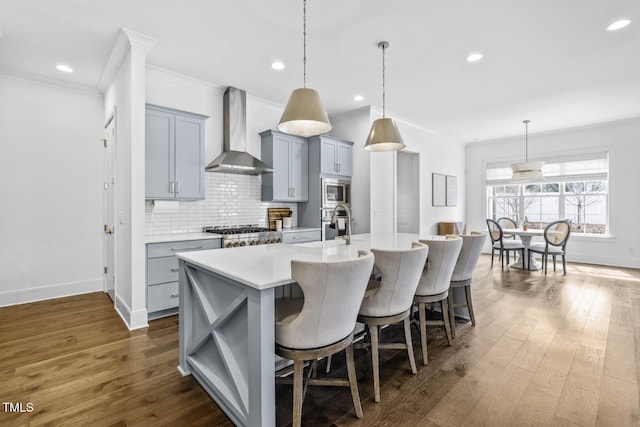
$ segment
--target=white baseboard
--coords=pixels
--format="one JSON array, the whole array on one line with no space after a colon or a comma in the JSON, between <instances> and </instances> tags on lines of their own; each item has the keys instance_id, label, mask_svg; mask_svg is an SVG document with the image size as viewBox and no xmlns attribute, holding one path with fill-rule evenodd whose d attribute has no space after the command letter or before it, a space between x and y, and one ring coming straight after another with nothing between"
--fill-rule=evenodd
<instances>
[{"instance_id":1,"label":"white baseboard","mask_svg":"<svg viewBox=\"0 0 640 427\"><path fill-rule=\"evenodd\" d=\"M619 256L612 256L601 254L596 255L580 254L574 254L568 253L567 258L567 262L572 262L576 263L600 265L613 267L636 268L640 268L640 257L634 256L623 257ZM491 249L481 252L484 254L491 255ZM499 255L497 251L495 253L496 260Z\"/></svg>"},{"instance_id":2,"label":"white baseboard","mask_svg":"<svg viewBox=\"0 0 640 427\"><path fill-rule=\"evenodd\" d=\"M51 299L59 298L100 291L103 291L103 277L99 278L73 282L62 283L38 287L0 292L0 307L22 304Z\"/></svg>"},{"instance_id":3,"label":"white baseboard","mask_svg":"<svg viewBox=\"0 0 640 427\"><path fill-rule=\"evenodd\" d=\"M148 326L148 314L146 309L134 311L132 311L128 305L116 294L116 301L115 306L116 310L122 319L129 330L133 330L143 328Z\"/></svg>"}]
</instances>

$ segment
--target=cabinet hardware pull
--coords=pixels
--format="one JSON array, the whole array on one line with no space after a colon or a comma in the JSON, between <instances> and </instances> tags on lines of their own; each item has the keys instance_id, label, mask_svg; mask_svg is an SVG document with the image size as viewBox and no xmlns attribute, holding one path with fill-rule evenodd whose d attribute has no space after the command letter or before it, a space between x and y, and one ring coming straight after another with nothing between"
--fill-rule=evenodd
<instances>
[{"instance_id":1,"label":"cabinet hardware pull","mask_svg":"<svg viewBox=\"0 0 640 427\"><path fill-rule=\"evenodd\" d=\"M176 194L180 193L180 182L178 181L176 181Z\"/></svg>"},{"instance_id":2,"label":"cabinet hardware pull","mask_svg":"<svg viewBox=\"0 0 640 427\"><path fill-rule=\"evenodd\" d=\"M173 272L178 272L179 270L179 268L171 268L170 271Z\"/></svg>"},{"instance_id":3,"label":"cabinet hardware pull","mask_svg":"<svg viewBox=\"0 0 640 427\"><path fill-rule=\"evenodd\" d=\"M171 248L172 251L191 250L196 249L200 249L202 248L201 244L200 246L183 247L175 248Z\"/></svg>"},{"instance_id":4,"label":"cabinet hardware pull","mask_svg":"<svg viewBox=\"0 0 640 427\"><path fill-rule=\"evenodd\" d=\"M341 164L338 163L338 172L342 171L341 170Z\"/></svg>"},{"instance_id":5,"label":"cabinet hardware pull","mask_svg":"<svg viewBox=\"0 0 640 427\"><path fill-rule=\"evenodd\" d=\"M172 194L174 194L174 181L170 181L169 192Z\"/></svg>"},{"instance_id":6,"label":"cabinet hardware pull","mask_svg":"<svg viewBox=\"0 0 640 427\"><path fill-rule=\"evenodd\" d=\"M179 293L175 294L170 294L170 297L173 298L177 298L179 297Z\"/></svg>"}]
</instances>

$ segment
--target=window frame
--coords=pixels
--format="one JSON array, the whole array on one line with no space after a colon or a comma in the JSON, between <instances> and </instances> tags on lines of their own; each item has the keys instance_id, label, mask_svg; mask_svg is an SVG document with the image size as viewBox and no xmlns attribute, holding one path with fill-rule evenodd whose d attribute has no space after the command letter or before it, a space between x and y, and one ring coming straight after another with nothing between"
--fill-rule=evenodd
<instances>
[{"instance_id":1,"label":"window frame","mask_svg":"<svg viewBox=\"0 0 640 427\"><path fill-rule=\"evenodd\" d=\"M553 163L572 162L584 160L602 159L606 160L606 172L553 176L542 182L525 182L513 181L502 178L494 179L489 179L490 170L504 168L511 164L505 161L499 162L486 162L485 167L485 198L487 218L497 217L494 207L494 200L516 197L519 199L517 211L518 220L522 220L525 212L526 198L541 198L556 197L558 201L558 218L566 218L566 199L576 195L565 191L565 184L571 182L583 182L604 181L606 188L604 193L583 193L584 196L592 195L605 197L605 231L601 234L597 233L575 232L574 237L581 237L599 239L613 237L611 219L612 190L610 169L611 163L611 156L610 151L599 151L599 152L575 154L560 157L556 156L548 161ZM546 194L542 192L534 195L526 194L525 187L532 184L558 184L559 192ZM518 195L506 195L497 196L493 195L495 186L519 185Z\"/></svg>"}]
</instances>

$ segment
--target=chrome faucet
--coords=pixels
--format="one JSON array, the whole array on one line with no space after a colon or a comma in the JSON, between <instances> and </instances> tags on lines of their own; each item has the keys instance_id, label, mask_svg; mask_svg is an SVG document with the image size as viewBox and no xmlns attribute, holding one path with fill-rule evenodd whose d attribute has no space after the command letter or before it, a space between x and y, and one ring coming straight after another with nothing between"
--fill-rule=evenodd
<instances>
[{"instance_id":1,"label":"chrome faucet","mask_svg":"<svg viewBox=\"0 0 640 427\"><path fill-rule=\"evenodd\" d=\"M346 244L349 245L351 244L351 212L349 206L343 202L339 202L333 210L331 220L331 224L336 224L337 220L336 213L339 208L345 209L347 215L345 227L347 228ZM336 227L337 229L337 224Z\"/></svg>"}]
</instances>

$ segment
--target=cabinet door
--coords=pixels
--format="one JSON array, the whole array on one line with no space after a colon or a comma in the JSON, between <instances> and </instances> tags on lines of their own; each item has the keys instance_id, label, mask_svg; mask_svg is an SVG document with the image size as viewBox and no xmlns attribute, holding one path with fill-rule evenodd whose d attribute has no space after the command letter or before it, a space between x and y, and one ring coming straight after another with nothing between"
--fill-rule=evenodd
<instances>
[{"instance_id":1,"label":"cabinet door","mask_svg":"<svg viewBox=\"0 0 640 427\"><path fill-rule=\"evenodd\" d=\"M336 155L337 153L338 174L342 176L352 176L352 145L345 143L339 142L338 141Z\"/></svg>"},{"instance_id":2,"label":"cabinet door","mask_svg":"<svg viewBox=\"0 0 640 427\"><path fill-rule=\"evenodd\" d=\"M308 201L308 145L305 140L296 138L291 138L290 144L289 167L289 183L291 190L291 197L293 201Z\"/></svg>"},{"instance_id":3,"label":"cabinet door","mask_svg":"<svg viewBox=\"0 0 640 427\"><path fill-rule=\"evenodd\" d=\"M185 116L175 115L175 194L176 198L192 200L204 198L204 146L203 142L204 130L204 120Z\"/></svg>"},{"instance_id":4,"label":"cabinet door","mask_svg":"<svg viewBox=\"0 0 640 427\"><path fill-rule=\"evenodd\" d=\"M174 165L174 147L175 143L174 134L174 122L173 115L163 112L147 109L145 119L145 194L146 198L156 198L160 199L173 198L175 186Z\"/></svg>"},{"instance_id":5,"label":"cabinet door","mask_svg":"<svg viewBox=\"0 0 640 427\"><path fill-rule=\"evenodd\" d=\"M273 167L274 171L273 176L273 200L285 201L291 199L291 187L289 179L290 173L290 147L291 137L283 135L275 134L273 136Z\"/></svg>"},{"instance_id":6,"label":"cabinet door","mask_svg":"<svg viewBox=\"0 0 640 427\"><path fill-rule=\"evenodd\" d=\"M321 147L320 156L321 158L320 173L325 174L330 174L334 175L337 173L336 150L336 142L332 140L321 138Z\"/></svg>"}]
</instances>

